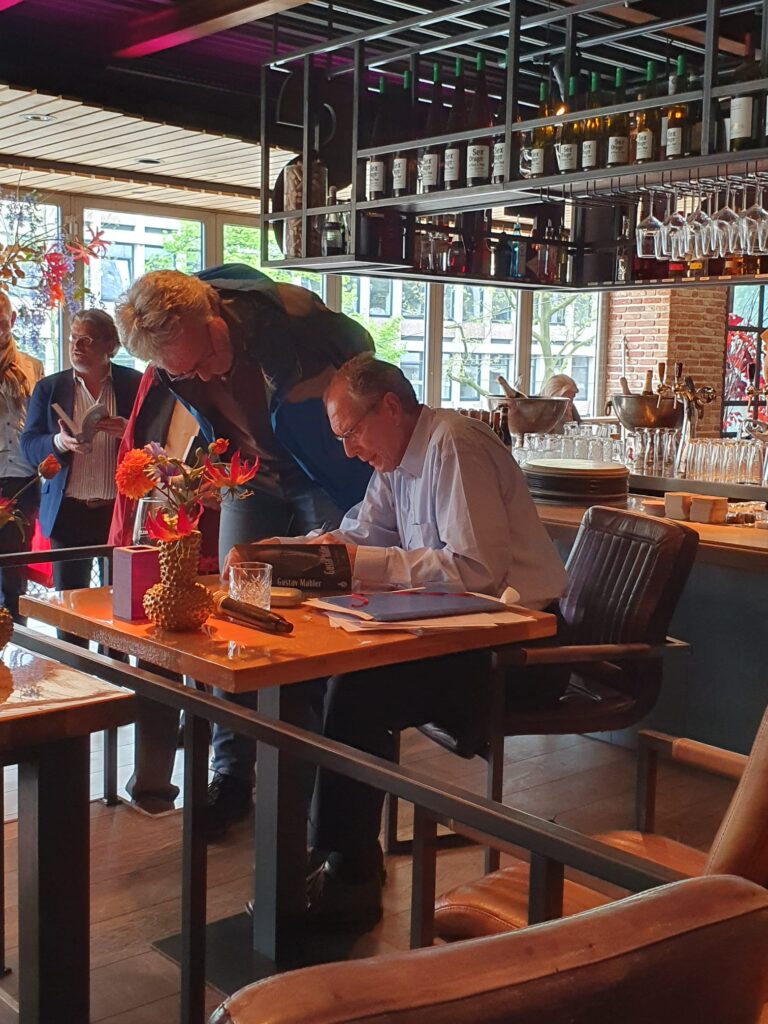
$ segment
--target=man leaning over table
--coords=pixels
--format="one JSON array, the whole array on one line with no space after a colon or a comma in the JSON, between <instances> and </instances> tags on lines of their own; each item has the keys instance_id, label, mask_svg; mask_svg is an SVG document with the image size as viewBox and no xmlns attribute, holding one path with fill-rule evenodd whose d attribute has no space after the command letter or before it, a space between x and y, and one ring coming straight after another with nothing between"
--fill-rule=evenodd
<instances>
[{"instance_id":1,"label":"man leaning over table","mask_svg":"<svg viewBox=\"0 0 768 1024\"><path fill-rule=\"evenodd\" d=\"M563 565L539 519L521 471L502 443L484 423L447 410L435 410L419 404L409 381L397 367L364 354L349 361L335 375L325 395L327 418L348 455L369 463L375 471L362 502L347 513L338 530L319 536L307 536L307 542L338 541L346 543L357 587L442 585L499 596L510 586L519 592L521 605L545 610L561 595L567 581ZM467 652L423 661L337 676L328 681L322 734L388 760L394 757L393 732L430 721L463 722L470 720L477 700L482 654ZM378 840L384 793L322 768L318 773L310 819L310 843L326 857L309 878L309 913L317 922L338 925L373 924L381 916L382 855ZM549 699L559 695L565 683L556 678L549 689ZM244 555L243 547L230 554L230 562Z\"/></svg>"}]
</instances>

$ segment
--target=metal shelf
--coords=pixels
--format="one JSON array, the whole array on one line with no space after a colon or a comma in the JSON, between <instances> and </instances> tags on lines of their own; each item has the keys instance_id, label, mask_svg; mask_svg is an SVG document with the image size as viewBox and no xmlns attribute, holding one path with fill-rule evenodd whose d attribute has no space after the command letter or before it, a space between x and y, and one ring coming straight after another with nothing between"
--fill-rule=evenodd
<instances>
[{"instance_id":1,"label":"metal shelf","mask_svg":"<svg viewBox=\"0 0 768 1024\"><path fill-rule=\"evenodd\" d=\"M399 273L404 270L411 269L410 264L393 261L373 261L347 254L335 256L316 256L303 258L299 257L285 258L277 260L268 260L264 262L265 269L291 269L333 273L339 272L346 273L361 273L366 274L378 272Z\"/></svg>"}]
</instances>

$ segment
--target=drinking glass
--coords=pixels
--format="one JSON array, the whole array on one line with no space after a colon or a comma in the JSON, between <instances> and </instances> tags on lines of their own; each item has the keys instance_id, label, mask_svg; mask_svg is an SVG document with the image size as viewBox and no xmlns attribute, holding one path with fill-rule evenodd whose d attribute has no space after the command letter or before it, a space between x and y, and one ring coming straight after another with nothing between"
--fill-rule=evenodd
<instances>
[{"instance_id":1,"label":"drinking glass","mask_svg":"<svg viewBox=\"0 0 768 1024\"><path fill-rule=\"evenodd\" d=\"M729 181L726 186L725 203L713 216L714 227L712 247L714 254L722 258L727 254L740 251L741 243L740 239L741 219L731 206L731 184Z\"/></svg>"},{"instance_id":2,"label":"drinking glass","mask_svg":"<svg viewBox=\"0 0 768 1024\"><path fill-rule=\"evenodd\" d=\"M266 610L270 610L272 571L272 566L266 563L256 562L242 562L234 565L230 568L229 585L229 594L232 598Z\"/></svg>"},{"instance_id":3,"label":"drinking glass","mask_svg":"<svg viewBox=\"0 0 768 1024\"><path fill-rule=\"evenodd\" d=\"M157 515L164 507L164 502L160 499L145 497L138 500L132 534L132 544L136 546L141 545L153 545L158 542L150 537L147 531L147 520L150 516L155 519Z\"/></svg>"},{"instance_id":4,"label":"drinking glass","mask_svg":"<svg viewBox=\"0 0 768 1024\"><path fill-rule=\"evenodd\" d=\"M661 250L663 255L678 259L682 258L688 249L689 235L688 222L684 213L678 209L678 193L676 189L668 196L667 207L667 214L661 228Z\"/></svg>"},{"instance_id":5,"label":"drinking glass","mask_svg":"<svg viewBox=\"0 0 768 1024\"><path fill-rule=\"evenodd\" d=\"M710 210L711 196L707 196L707 209L704 208L704 198L701 184L699 182L698 197L698 206L688 215L689 243L689 253L697 258L703 258L711 252L711 234L713 227L713 223Z\"/></svg>"},{"instance_id":6,"label":"drinking glass","mask_svg":"<svg viewBox=\"0 0 768 1024\"><path fill-rule=\"evenodd\" d=\"M661 255L660 246L662 223L654 214L654 197L652 193L649 200L649 208L648 213L636 226L635 235L637 256L641 258L656 259Z\"/></svg>"},{"instance_id":7,"label":"drinking glass","mask_svg":"<svg viewBox=\"0 0 768 1024\"><path fill-rule=\"evenodd\" d=\"M755 200L752 206L742 211L741 216L741 242L746 253L750 255L759 255L765 253L768 242L768 212L763 207L763 184L758 184L755 189Z\"/></svg>"}]
</instances>

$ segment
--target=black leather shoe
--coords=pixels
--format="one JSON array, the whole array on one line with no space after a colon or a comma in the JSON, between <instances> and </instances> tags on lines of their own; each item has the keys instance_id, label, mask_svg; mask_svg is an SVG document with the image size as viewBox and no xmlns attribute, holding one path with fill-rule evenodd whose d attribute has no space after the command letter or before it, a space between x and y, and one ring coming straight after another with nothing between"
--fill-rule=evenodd
<instances>
[{"instance_id":1,"label":"black leather shoe","mask_svg":"<svg viewBox=\"0 0 768 1024\"><path fill-rule=\"evenodd\" d=\"M208 803L206 813L206 837L209 842L223 837L231 825L246 818L252 806L252 786L250 782L232 776L215 773L208 789Z\"/></svg>"},{"instance_id":2,"label":"black leather shoe","mask_svg":"<svg viewBox=\"0 0 768 1024\"><path fill-rule=\"evenodd\" d=\"M380 919L383 913L382 900L382 881L378 872L366 880L351 882L343 880L333 873L327 862L307 879L307 923L315 927L339 930L372 928Z\"/></svg>"}]
</instances>

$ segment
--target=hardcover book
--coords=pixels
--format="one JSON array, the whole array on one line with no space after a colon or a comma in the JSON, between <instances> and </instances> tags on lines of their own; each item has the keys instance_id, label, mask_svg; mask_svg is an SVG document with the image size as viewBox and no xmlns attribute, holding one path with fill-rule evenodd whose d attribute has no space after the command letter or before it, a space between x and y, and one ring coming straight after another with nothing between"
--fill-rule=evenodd
<instances>
[{"instance_id":1,"label":"hardcover book","mask_svg":"<svg viewBox=\"0 0 768 1024\"><path fill-rule=\"evenodd\" d=\"M260 561L273 565L272 585L276 587L286 587L297 588L312 595L345 593L351 590L352 573L346 546L342 544L331 543L317 544L287 544L236 545L235 549L243 561Z\"/></svg>"}]
</instances>

